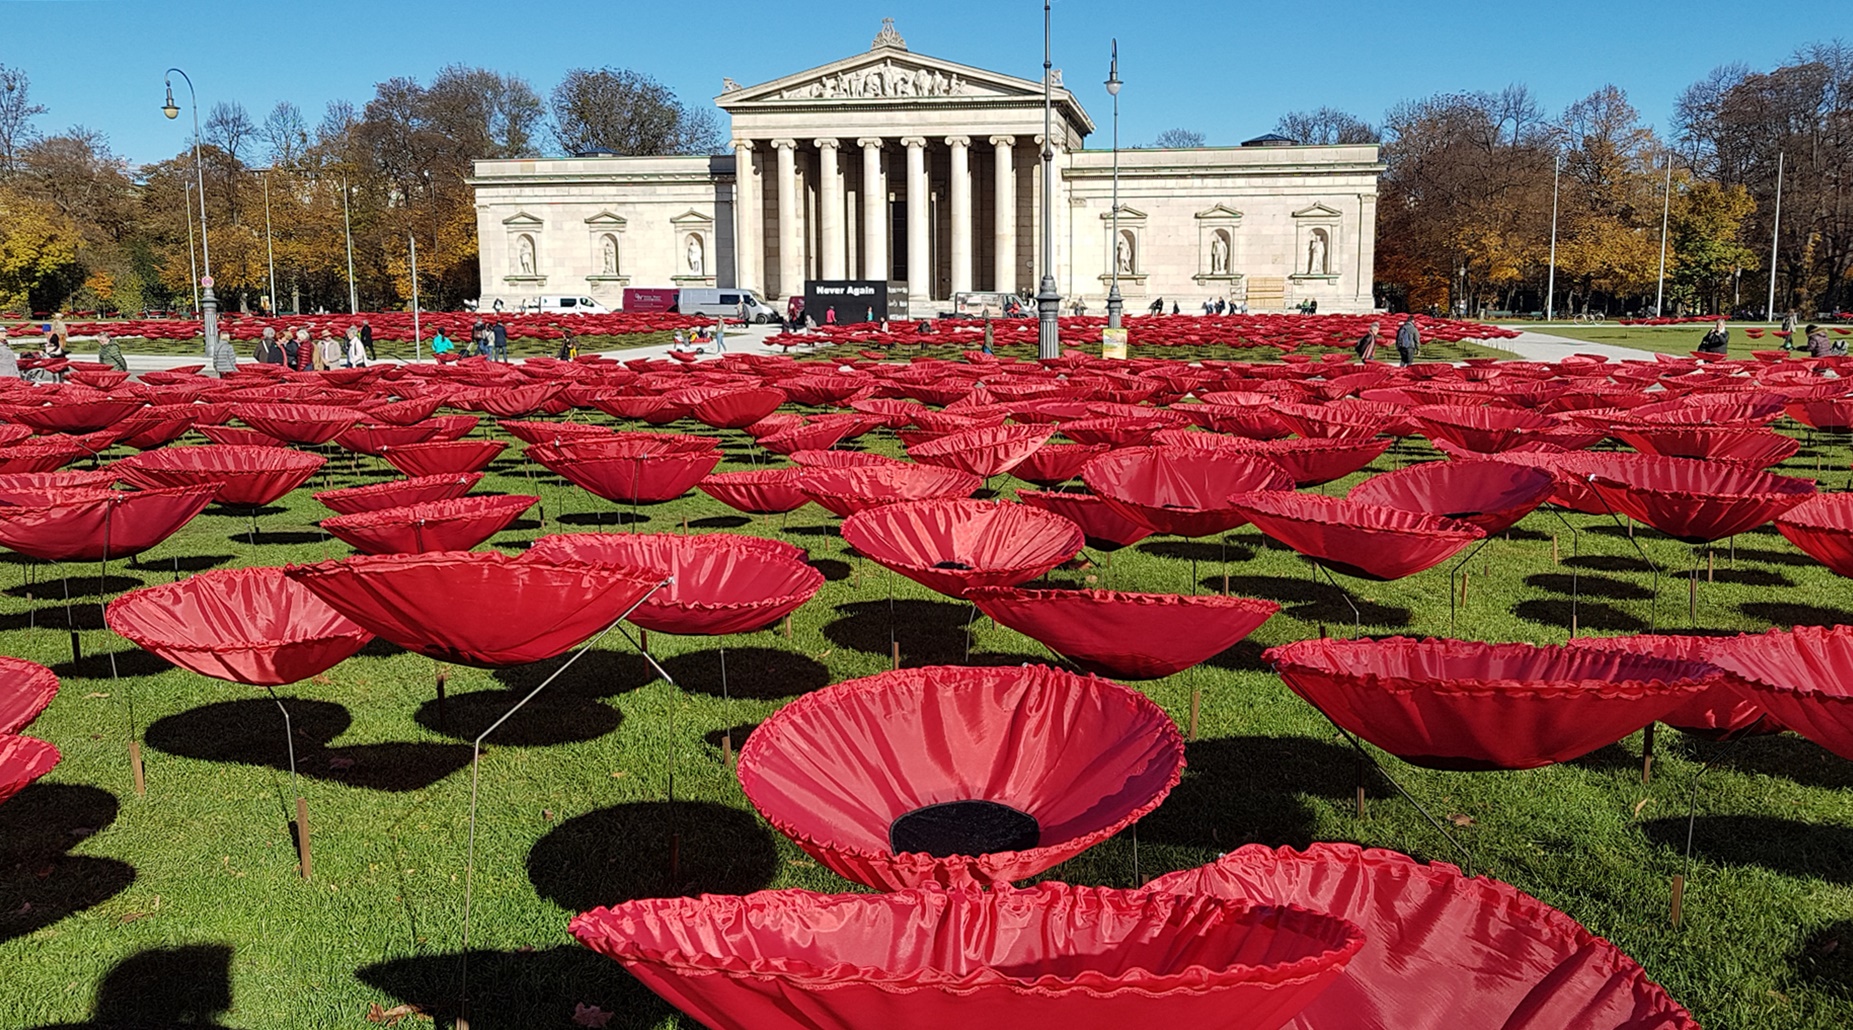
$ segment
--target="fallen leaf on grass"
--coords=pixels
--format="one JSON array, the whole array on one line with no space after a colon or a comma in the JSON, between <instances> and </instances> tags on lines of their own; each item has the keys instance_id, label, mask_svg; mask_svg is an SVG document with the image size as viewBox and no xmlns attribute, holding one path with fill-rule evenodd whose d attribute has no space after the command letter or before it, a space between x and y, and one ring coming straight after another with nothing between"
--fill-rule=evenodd
<instances>
[{"instance_id":1,"label":"fallen leaf on grass","mask_svg":"<svg viewBox=\"0 0 1853 1030\"><path fill-rule=\"evenodd\" d=\"M105 699L111 696L108 692L97 692L93 691L83 695L87 699Z\"/></svg>"},{"instance_id":2,"label":"fallen leaf on grass","mask_svg":"<svg viewBox=\"0 0 1853 1030\"><path fill-rule=\"evenodd\" d=\"M577 1003L572 1019L575 1025L601 1030L607 1026L615 1014L595 1006L587 1005L583 1003Z\"/></svg>"},{"instance_id":3,"label":"fallen leaf on grass","mask_svg":"<svg viewBox=\"0 0 1853 1030\"><path fill-rule=\"evenodd\" d=\"M1457 827L1465 827L1473 825L1475 821L1470 815L1460 813L1456 813L1449 816L1449 820L1451 824Z\"/></svg>"},{"instance_id":4,"label":"fallen leaf on grass","mask_svg":"<svg viewBox=\"0 0 1853 1030\"><path fill-rule=\"evenodd\" d=\"M332 685L332 680L325 674L319 674L311 678L313 682L320 685Z\"/></svg>"},{"instance_id":5,"label":"fallen leaf on grass","mask_svg":"<svg viewBox=\"0 0 1853 1030\"><path fill-rule=\"evenodd\" d=\"M1644 797L1633 806L1633 816L1638 820L1644 807L1652 801L1652 797Z\"/></svg>"},{"instance_id":6,"label":"fallen leaf on grass","mask_svg":"<svg viewBox=\"0 0 1853 1030\"><path fill-rule=\"evenodd\" d=\"M790 859L787 864L794 867L805 868L815 868L817 863L808 860L800 859Z\"/></svg>"},{"instance_id":7,"label":"fallen leaf on grass","mask_svg":"<svg viewBox=\"0 0 1853 1030\"><path fill-rule=\"evenodd\" d=\"M370 1023L393 1026L408 1018L416 1020L431 1021L431 1017L416 1005L401 1004L388 1009L377 1003L372 1003L366 1017Z\"/></svg>"},{"instance_id":8,"label":"fallen leaf on grass","mask_svg":"<svg viewBox=\"0 0 1853 1030\"><path fill-rule=\"evenodd\" d=\"M146 917L151 913L136 911L131 911L119 916L117 921L119 925L125 925Z\"/></svg>"}]
</instances>

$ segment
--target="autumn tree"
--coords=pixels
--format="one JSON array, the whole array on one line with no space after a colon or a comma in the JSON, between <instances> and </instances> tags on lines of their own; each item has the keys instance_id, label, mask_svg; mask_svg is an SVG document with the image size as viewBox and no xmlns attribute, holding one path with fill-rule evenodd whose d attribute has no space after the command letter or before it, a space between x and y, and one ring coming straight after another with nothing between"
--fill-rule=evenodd
<instances>
[{"instance_id":1,"label":"autumn tree","mask_svg":"<svg viewBox=\"0 0 1853 1030\"><path fill-rule=\"evenodd\" d=\"M83 269L76 261L80 238L77 227L51 203L25 195L8 185L0 185L0 302L39 311L54 307L83 279Z\"/></svg>"},{"instance_id":2,"label":"autumn tree","mask_svg":"<svg viewBox=\"0 0 1853 1030\"><path fill-rule=\"evenodd\" d=\"M623 155L703 154L719 152L723 140L711 108L685 106L665 85L642 73L609 67L595 70L579 68L569 70L550 95L553 131L557 143L568 155L601 150Z\"/></svg>"},{"instance_id":3,"label":"autumn tree","mask_svg":"<svg viewBox=\"0 0 1853 1030\"><path fill-rule=\"evenodd\" d=\"M1290 112L1281 116L1274 127L1274 132L1305 144L1324 145L1347 144L1366 144L1380 142L1382 133L1375 126L1349 113L1329 107L1321 107L1314 111Z\"/></svg>"}]
</instances>

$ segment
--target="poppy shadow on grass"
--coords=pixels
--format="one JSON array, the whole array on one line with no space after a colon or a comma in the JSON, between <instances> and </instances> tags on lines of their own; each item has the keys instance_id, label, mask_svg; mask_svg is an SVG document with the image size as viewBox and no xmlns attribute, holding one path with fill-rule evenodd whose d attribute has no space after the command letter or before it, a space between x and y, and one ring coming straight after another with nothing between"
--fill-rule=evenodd
<instances>
[{"instance_id":1,"label":"poppy shadow on grass","mask_svg":"<svg viewBox=\"0 0 1853 1030\"><path fill-rule=\"evenodd\" d=\"M0 631L34 628L44 630L63 631L70 627L80 631L100 631L106 628L101 607L94 602L74 602L67 608L61 598L55 603L42 603L26 611L0 615Z\"/></svg>"},{"instance_id":2,"label":"poppy shadow on grass","mask_svg":"<svg viewBox=\"0 0 1853 1030\"><path fill-rule=\"evenodd\" d=\"M1144 541L1134 545L1134 549L1142 554L1185 561L1195 560L1201 565L1218 565L1230 562L1248 561L1257 554L1252 547L1244 543L1221 544L1215 541L1194 540L1161 539Z\"/></svg>"},{"instance_id":3,"label":"poppy shadow on grass","mask_svg":"<svg viewBox=\"0 0 1853 1030\"><path fill-rule=\"evenodd\" d=\"M685 652L660 661L682 691L738 699L770 700L794 697L828 685L831 677L828 669L817 661L797 652L763 647L728 648L726 652L726 683L723 691L721 657L716 647L708 646L699 651Z\"/></svg>"},{"instance_id":4,"label":"poppy shadow on grass","mask_svg":"<svg viewBox=\"0 0 1853 1030\"><path fill-rule=\"evenodd\" d=\"M1366 626L1382 628L1399 628L1411 624L1412 614L1409 609L1378 604L1336 587L1322 577L1318 580L1262 575L1233 575L1228 578L1229 590L1234 595L1273 600L1282 605L1282 614L1301 621L1346 624L1358 622ZM1216 584L1221 585L1220 575Z\"/></svg>"},{"instance_id":5,"label":"poppy shadow on grass","mask_svg":"<svg viewBox=\"0 0 1853 1030\"><path fill-rule=\"evenodd\" d=\"M1528 587L1566 596L1582 596L1623 600L1646 600L1655 596L1651 590L1635 583L1609 576L1590 574L1539 573L1528 576L1524 582Z\"/></svg>"},{"instance_id":6,"label":"poppy shadow on grass","mask_svg":"<svg viewBox=\"0 0 1853 1030\"><path fill-rule=\"evenodd\" d=\"M750 811L710 802L682 801L647 801L610 806L568 819L535 842L526 859L529 878L539 895L573 913L635 899L718 894L746 894L768 887L779 869L774 837ZM677 862L671 870L671 843L676 845Z\"/></svg>"},{"instance_id":7,"label":"poppy shadow on grass","mask_svg":"<svg viewBox=\"0 0 1853 1030\"><path fill-rule=\"evenodd\" d=\"M1825 992L1841 998L1853 997L1853 920L1839 920L1817 928L1810 933L1791 958L1791 963L1799 975Z\"/></svg>"},{"instance_id":8,"label":"poppy shadow on grass","mask_svg":"<svg viewBox=\"0 0 1853 1030\"><path fill-rule=\"evenodd\" d=\"M1789 602L1748 602L1739 605L1738 610L1745 615L1781 627L1800 625L1815 626L1832 626L1853 623L1853 613L1844 609Z\"/></svg>"},{"instance_id":9,"label":"poppy shadow on grass","mask_svg":"<svg viewBox=\"0 0 1853 1030\"><path fill-rule=\"evenodd\" d=\"M606 698L618 696L647 685L658 678L656 672L643 657L631 651L594 648L572 665L542 696L556 692L586 698ZM517 697L538 686L559 669L568 657L557 657L539 662L493 670L492 677ZM450 682L457 683L459 675L470 676L479 675L473 670L464 671L452 670ZM631 645L619 641L615 646L628 649Z\"/></svg>"},{"instance_id":10,"label":"poppy shadow on grass","mask_svg":"<svg viewBox=\"0 0 1853 1030\"><path fill-rule=\"evenodd\" d=\"M93 1028L100 1030L167 1030L172 1027L221 1027L220 1017L232 1007L231 975L232 948L221 943L144 950L116 963L97 985L91 1021L80 1024L59 1024L62 1030ZM45 1026L39 1030L58 1030Z\"/></svg>"},{"instance_id":11,"label":"poppy shadow on grass","mask_svg":"<svg viewBox=\"0 0 1853 1030\"><path fill-rule=\"evenodd\" d=\"M1562 565L1574 568L1608 572L1622 572L1647 574L1653 571L1649 565L1637 556L1597 554L1565 556L1562 560Z\"/></svg>"},{"instance_id":12,"label":"poppy shadow on grass","mask_svg":"<svg viewBox=\"0 0 1853 1030\"><path fill-rule=\"evenodd\" d=\"M1733 866L1754 866L1787 876L1822 879L1839 884L1853 883L1853 828L1756 815L1710 815L1697 817L1692 830L1692 854L1717 864ZM1684 854L1688 820L1677 816L1643 822L1642 831L1649 841L1664 846L1676 854Z\"/></svg>"},{"instance_id":13,"label":"poppy shadow on grass","mask_svg":"<svg viewBox=\"0 0 1853 1030\"><path fill-rule=\"evenodd\" d=\"M731 529L743 527L752 523L752 519L742 515L721 515L706 517L690 520L688 524L691 528L706 529Z\"/></svg>"},{"instance_id":14,"label":"poppy shadow on grass","mask_svg":"<svg viewBox=\"0 0 1853 1030\"><path fill-rule=\"evenodd\" d=\"M849 578L851 571L849 564L840 560L824 558L813 558L807 562L830 582L839 582Z\"/></svg>"},{"instance_id":15,"label":"poppy shadow on grass","mask_svg":"<svg viewBox=\"0 0 1853 1030\"><path fill-rule=\"evenodd\" d=\"M541 693L502 723L485 743L513 747L536 747L592 741L618 729L623 717L616 709L585 696L549 690ZM526 695L517 691L483 690L450 695L442 704L434 698L420 706L413 718L428 730L462 741L472 741L498 721Z\"/></svg>"},{"instance_id":16,"label":"poppy shadow on grass","mask_svg":"<svg viewBox=\"0 0 1853 1030\"><path fill-rule=\"evenodd\" d=\"M1511 609L1512 613L1522 620L1535 624L1568 631L1574 622L1579 631L1590 630L1625 632L1643 632L1648 629L1648 623L1637 617L1612 606L1598 602L1582 601L1573 606L1570 600L1562 598L1533 598L1514 605Z\"/></svg>"},{"instance_id":17,"label":"poppy shadow on grass","mask_svg":"<svg viewBox=\"0 0 1853 1030\"><path fill-rule=\"evenodd\" d=\"M113 652L91 650L94 640L86 639L81 660L75 663L66 661L49 667L61 677L75 676L99 679L108 678L135 678L155 676L175 668L164 659L138 648Z\"/></svg>"},{"instance_id":18,"label":"poppy shadow on grass","mask_svg":"<svg viewBox=\"0 0 1853 1030\"><path fill-rule=\"evenodd\" d=\"M329 534L319 530L312 531L302 530L266 530L260 522L258 530L254 535L247 531L228 534L227 539L234 543L257 546L278 545L294 545L309 544L332 540Z\"/></svg>"},{"instance_id":19,"label":"poppy shadow on grass","mask_svg":"<svg viewBox=\"0 0 1853 1030\"><path fill-rule=\"evenodd\" d=\"M1795 551L1782 551L1743 547L1736 547L1733 551L1727 547L1719 555L1718 560L1726 563L1733 554L1737 561L1797 567L1811 566L1818 564L1811 556Z\"/></svg>"},{"instance_id":20,"label":"poppy shadow on grass","mask_svg":"<svg viewBox=\"0 0 1853 1030\"><path fill-rule=\"evenodd\" d=\"M1812 741L1793 733L1763 734L1744 738L1732 743L1720 743L1681 733L1659 738L1666 750L1700 762L1717 761L1725 768L1740 772L1780 777L1799 784L1831 789L1853 788L1853 764Z\"/></svg>"},{"instance_id":21,"label":"poppy shadow on grass","mask_svg":"<svg viewBox=\"0 0 1853 1030\"><path fill-rule=\"evenodd\" d=\"M845 603L835 608L843 616L823 626L823 636L835 645L870 654L891 655L890 632L904 662L909 666L946 665L989 666L1027 664L1060 664L1047 654L974 651L969 656L967 626L977 626L971 605L950 600L934 601L915 598L898 598L893 602L892 617L887 599Z\"/></svg>"},{"instance_id":22,"label":"poppy shadow on grass","mask_svg":"<svg viewBox=\"0 0 1853 1030\"><path fill-rule=\"evenodd\" d=\"M37 601L63 601L68 584L69 595L74 601L82 599L112 598L126 591L141 587L147 582L141 578L111 574L99 580L96 563L41 564L36 571L36 581L31 584L17 583L0 592L9 597L24 598L29 596Z\"/></svg>"},{"instance_id":23,"label":"poppy shadow on grass","mask_svg":"<svg viewBox=\"0 0 1853 1030\"><path fill-rule=\"evenodd\" d=\"M425 789L469 764L472 749L464 745L421 742L384 743L329 747L327 743L346 731L352 720L345 707L331 702L283 696L291 718L298 772L305 776L355 787L395 792ZM267 696L205 705L157 720L145 729L146 744L168 754L200 760L260 766L287 772L290 763L281 714Z\"/></svg>"},{"instance_id":24,"label":"poppy shadow on grass","mask_svg":"<svg viewBox=\"0 0 1853 1030\"><path fill-rule=\"evenodd\" d=\"M0 942L21 937L55 923L73 913L93 907L122 892L137 879L133 866L116 859L68 854L69 850L115 821L119 805L116 796L95 787L58 783L38 783L24 789L0 808Z\"/></svg>"},{"instance_id":25,"label":"poppy shadow on grass","mask_svg":"<svg viewBox=\"0 0 1853 1030\"><path fill-rule=\"evenodd\" d=\"M639 512L634 514L627 508L623 510L608 507L589 512L576 511L556 515L555 520L565 525L587 526L595 529L612 530L634 523L641 524L651 522L651 516Z\"/></svg>"},{"instance_id":26,"label":"poppy shadow on grass","mask_svg":"<svg viewBox=\"0 0 1853 1030\"><path fill-rule=\"evenodd\" d=\"M1320 826L1302 796L1314 795L1340 801L1353 799L1358 782L1360 759L1356 751L1346 746L1299 736L1275 737L1244 736L1205 739L1188 744L1185 776L1160 807L1138 823L1141 838L1162 843L1228 851L1248 841L1305 848L1314 840ZM1374 767L1365 765L1364 772L1367 797L1387 797L1391 790Z\"/></svg>"},{"instance_id":27,"label":"poppy shadow on grass","mask_svg":"<svg viewBox=\"0 0 1853 1030\"><path fill-rule=\"evenodd\" d=\"M529 951L471 951L468 960L470 998L467 1015L473 1028L571 1027L578 1005L592 1006L617 1016L608 1025L611 1030L656 1027L675 1012L615 962L574 944ZM401 1003L416 1006L433 1022L407 1020L402 1026L429 1026L436 1030L451 1030L458 1025L463 964L458 953L394 958L354 970L355 979L389 996L380 1003L387 1010Z\"/></svg>"}]
</instances>

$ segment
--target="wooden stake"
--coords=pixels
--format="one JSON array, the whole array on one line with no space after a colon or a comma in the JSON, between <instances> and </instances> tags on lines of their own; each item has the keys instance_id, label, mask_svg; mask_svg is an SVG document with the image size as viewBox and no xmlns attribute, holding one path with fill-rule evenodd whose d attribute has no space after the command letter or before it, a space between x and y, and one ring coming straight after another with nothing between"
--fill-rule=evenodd
<instances>
[{"instance_id":1,"label":"wooden stake","mask_svg":"<svg viewBox=\"0 0 1853 1030\"><path fill-rule=\"evenodd\" d=\"M1715 553L1708 547L1706 552L1707 556L1707 583L1714 582L1715 568Z\"/></svg>"},{"instance_id":2,"label":"wooden stake","mask_svg":"<svg viewBox=\"0 0 1853 1030\"><path fill-rule=\"evenodd\" d=\"M1467 600L1468 594L1468 586L1471 574L1471 569L1465 569L1462 571L1459 598L1460 604L1464 606Z\"/></svg>"},{"instance_id":3,"label":"wooden stake","mask_svg":"<svg viewBox=\"0 0 1853 1030\"><path fill-rule=\"evenodd\" d=\"M1559 546L1559 541L1557 535L1553 533L1552 538L1552 559L1553 565L1561 565Z\"/></svg>"},{"instance_id":4,"label":"wooden stake","mask_svg":"<svg viewBox=\"0 0 1853 1030\"><path fill-rule=\"evenodd\" d=\"M1193 742L1197 740L1201 691L1199 687L1193 687L1190 704L1187 732L1187 741Z\"/></svg>"},{"instance_id":5,"label":"wooden stake","mask_svg":"<svg viewBox=\"0 0 1853 1030\"><path fill-rule=\"evenodd\" d=\"M1689 621L1696 622L1697 581L1696 568L1689 577Z\"/></svg>"},{"instance_id":6,"label":"wooden stake","mask_svg":"<svg viewBox=\"0 0 1853 1030\"><path fill-rule=\"evenodd\" d=\"M787 639L792 639L793 635L793 627L792 618L789 613L784 619L784 633Z\"/></svg>"},{"instance_id":7,"label":"wooden stake","mask_svg":"<svg viewBox=\"0 0 1853 1030\"><path fill-rule=\"evenodd\" d=\"M731 740L731 730L723 734L722 746L724 767L731 772L735 766L735 756Z\"/></svg>"},{"instance_id":8,"label":"wooden stake","mask_svg":"<svg viewBox=\"0 0 1853 1030\"><path fill-rule=\"evenodd\" d=\"M1656 723L1650 723L1645 727L1643 739L1643 752L1641 782L1645 784L1651 782L1652 768L1655 747Z\"/></svg>"},{"instance_id":9,"label":"wooden stake","mask_svg":"<svg viewBox=\"0 0 1853 1030\"><path fill-rule=\"evenodd\" d=\"M1683 897L1685 882L1684 874L1676 874L1672 877L1671 888L1671 923L1674 928L1680 928L1682 921Z\"/></svg>"},{"instance_id":10,"label":"wooden stake","mask_svg":"<svg viewBox=\"0 0 1853 1030\"><path fill-rule=\"evenodd\" d=\"M1361 819L1366 817L1366 790L1367 768L1364 757L1360 756L1356 761L1356 808L1357 816Z\"/></svg>"},{"instance_id":11,"label":"wooden stake","mask_svg":"<svg viewBox=\"0 0 1853 1030\"><path fill-rule=\"evenodd\" d=\"M647 629L639 628L639 646L640 650L647 654L649 653L649 638Z\"/></svg>"},{"instance_id":12,"label":"wooden stake","mask_svg":"<svg viewBox=\"0 0 1853 1030\"><path fill-rule=\"evenodd\" d=\"M302 879L309 880L312 876L312 862L308 813L306 800L299 795L296 799L296 822L300 872Z\"/></svg>"},{"instance_id":13,"label":"wooden stake","mask_svg":"<svg viewBox=\"0 0 1853 1030\"><path fill-rule=\"evenodd\" d=\"M146 795L145 772L138 739L130 739L128 746L135 792L139 795Z\"/></svg>"},{"instance_id":14,"label":"wooden stake","mask_svg":"<svg viewBox=\"0 0 1853 1030\"><path fill-rule=\"evenodd\" d=\"M898 641L891 643L892 653L892 669L899 670L901 661Z\"/></svg>"}]
</instances>

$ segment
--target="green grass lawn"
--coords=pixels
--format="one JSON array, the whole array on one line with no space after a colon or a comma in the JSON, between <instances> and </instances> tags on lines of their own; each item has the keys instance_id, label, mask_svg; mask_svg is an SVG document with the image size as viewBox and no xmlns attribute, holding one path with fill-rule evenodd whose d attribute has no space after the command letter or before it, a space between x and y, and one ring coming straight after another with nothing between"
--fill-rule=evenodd
<instances>
[{"instance_id":1,"label":"green grass lawn","mask_svg":"<svg viewBox=\"0 0 1853 1030\"><path fill-rule=\"evenodd\" d=\"M1703 336L1710 330L1712 322L1672 326L1577 325L1568 323L1528 323L1524 327L1534 331L1577 340L1687 356L1696 351ZM1780 324L1748 324L1771 330L1761 339L1752 339L1743 332L1745 324L1732 322L1728 353L1730 358L1751 359L1753 350L1776 350L1781 348L1782 339L1771 334ZM1798 347L1802 342L1799 324L1796 331Z\"/></svg>"},{"instance_id":2,"label":"green grass lawn","mask_svg":"<svg viewBox=\"0 0 1853 1030\"><path fill-rule=\"evenodd\" d=\"M189 340L159 340L136 337L118 337L125 353L182 356L203 356L203 341L200 337ZM656 332L611 336L578 336L581 353L638 348L671 342L672 333ZM558 352L558 341L521 338L507 341L510 357L552 356ZM413 342L380 340L375 343L376 359L408 361L414 358ZM240 360L251 360L253 349L252 341L234 341L233 345ZM86 356L95 354L94 342L79 339L74 348L75 352ZM427 360L431 358L430 339L427 334L418 355Z\"/></svg>"},{"instance_id":3,"label":"green grass lawn","mask_svg":"<svg viewBox=\"0 0 1853 1030\"><path fill-rule=\"evenodd\" d=\"M0 631L6 652L54 666L64 689L29 732L59 744L64 764L0 810L0 1028L75 1024L322 1028L365 1026L370 1006L414 1005L450 1027L457 995L471 737L559 663L501 672L450 668L449 725L437 718L433 661L377 643L320 678L286 689L313 827L314 879L297 877L280 716L264 694L169 668L102 628L96 567L69 582L82 659L74 662L60 580L0 556ZM494 737L483 759L470 978L475 1030L568 1026L580 1002L617 1013L611 1027L693 1026L565 933L572 912L634 897L781 887L852 890L758 820L722 760L719 731L756 724L793 696L888 667L891 635L910 664L1052 661L1036 642L980 619L966 630L969 609L848 553L833 519L812 506L786 519L746 519L699 494L641 510L643 531L750 532L803 545L828 583L783 631L714 639L650 636L650 648L679 684L664 683L614 634ZM1700 578L1696 621L1687 617L1692 548L1641 529L1633 540L1666 571L1657 584L1623 530L1604 519L1569 515L1578 535L1539 512L1474 556L1457 624L1450 626L1446 567L1387 584L1318 577L1306 561L1244 527L1220 540L1153 539L1049 574L1052 582L1152 591L1228 591L1280 601L1284 612L1204 667L1141 687L1183 723L1194 687L1203 691L1201 726L1182 785L1136 828L1049 872L1072 883L1127 885L1208 861L1239 844L1349 840L1455 863L1466 861L1378 771L1367 776L1368 810L1355 810L1356 759L1345 739L1263 667L1262 648L1318 634L1386 633L1561 642L1573 617L1584 633L1853 622L1848 586L1768 529L1739 537ZM1640 734L1571 763L1529 772L1453 773L1420 770L1373 751L1382 768L1449 826L1477 870L1518 885L1615 941L1711 1029L1786 1030L1853 1026L1853 766L1792 734L1721 747L1662 728L1652 782L1642 783ZM254 544L246 519L209 512L139 562L110 568L104 595L204 569L320 560L349 553L315 525L325 513L303 488L260 517ZM479 492L538 492L545 505L491 542L512 552L541 534L628 529L626 513L522 462L517 445L496 462ZM1698 822L1682 929L1668 924L1668 878L1682 870L1687 806L1702 768L1717 759L1697 793ZM1847 487L1848 448L1816 443L1788 467ZM396 476L380 462L339 457L314 489ZM145 743L147 795L135 794L125 746L131 728ZM725 470L751 467L755 452L742 433L727 433ZM1417 440L1378 460L1370 473L1435 455ZM456 609L446 619L502 620L510 611ZM669 875L670 838L679 838L680 868ZM718 643L726 647L727 696L722 697ZM898 454L886 436L866 445Z\"/></svg>"}]
</instances>

